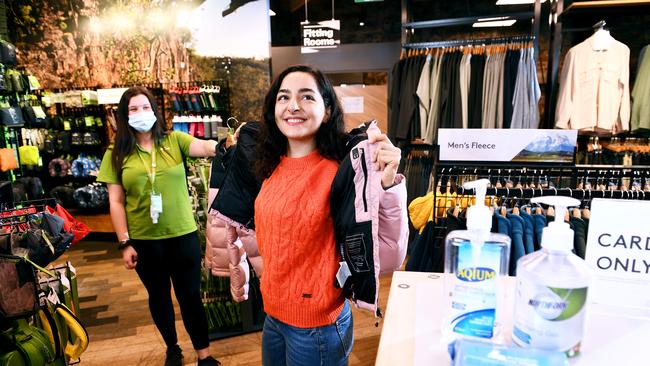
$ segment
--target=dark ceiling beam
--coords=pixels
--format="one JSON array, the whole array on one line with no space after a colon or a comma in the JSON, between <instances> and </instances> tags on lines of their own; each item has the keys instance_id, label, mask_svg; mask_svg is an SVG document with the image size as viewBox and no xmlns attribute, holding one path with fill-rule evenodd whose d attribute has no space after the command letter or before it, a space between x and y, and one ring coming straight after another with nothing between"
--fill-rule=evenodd
<instances>
[{"instance_id":1,"label":"dark ceiling beam","mask_svg":"<svg viewBox=\"0 0 650 366\"><path fill-rule=\"evenodd\" d=\"M290 0L290 4L289 7L291 12L295 12L296 11L304 6L305 2L304 0Z\"/></svg>"}]
</instances>

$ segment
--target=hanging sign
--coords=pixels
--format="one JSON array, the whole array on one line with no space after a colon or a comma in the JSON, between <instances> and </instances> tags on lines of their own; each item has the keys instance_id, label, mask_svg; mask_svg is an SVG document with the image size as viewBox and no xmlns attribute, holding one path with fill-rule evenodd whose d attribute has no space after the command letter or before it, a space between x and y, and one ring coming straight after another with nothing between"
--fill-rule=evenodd
<instances>
[{"instance_id":1,"label":"hanging sign","mask_svg":"<svg viewBox=\"0 0 650 366\"><path fill-rule=\"evenodd\" d=\"M548 163L573 163L577 138L577 130L570 130L518 129L447 129L441 128L438 135L438 143L440 147L440 161L503 162Z\"/></svg>"},{"instance_id":2,"label":"hanging sign","mask_svg":"<svg viewBox=\"0 0 650 366\"><path fill-rule=\"evenodd\" d=\"M650 225L648 225L648 215L650 211L650 201L603 199L592 199L591 215L587 240L586 260L596 274L589 289L591 301L596 303L641 309L645 309L647 314L650 314Z\"/></svg>"},{"instance_id":3,"label":"hanging sign","mask_svg":"<svg viewBox=\"0 0 650 366\"><path fill-rule=\"evenodd\" d=\"M118 104L122 95L128 88L110 88L106 89L97 89L97 103L101 105L104 104Z\"/></svg>"},{"instance_id":4,"label":"hanging sign","mask_svg":"<svg viewBox=\"0 0 650 366\"><path fill-rule=\"evenodd\" d=\"M332 19L332 20L317 22L305 22L301 23L302 44L301 49L301 53L306 53L313 52L318 49L336 48L340 43L340 21Z\"/></svg>"}]
</instances>

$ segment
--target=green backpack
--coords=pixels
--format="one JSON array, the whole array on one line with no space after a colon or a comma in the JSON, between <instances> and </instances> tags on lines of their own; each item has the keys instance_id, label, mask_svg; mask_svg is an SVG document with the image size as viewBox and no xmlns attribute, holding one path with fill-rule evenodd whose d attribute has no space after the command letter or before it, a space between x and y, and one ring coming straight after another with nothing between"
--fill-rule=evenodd
<instances>
[{"instance_id":1,"label":"green backpack","mask_svg":"<svg viewBox=\"0 0 650 366\"><path fill-rule=\"evenodd\" d=\"M14 326L0 333L0 366L38 366L65 365L65 360L56 360L55 354L50 341L44 331L36 327L29 325L25 319L15 320Z\"/></svg>"}]
</instances>

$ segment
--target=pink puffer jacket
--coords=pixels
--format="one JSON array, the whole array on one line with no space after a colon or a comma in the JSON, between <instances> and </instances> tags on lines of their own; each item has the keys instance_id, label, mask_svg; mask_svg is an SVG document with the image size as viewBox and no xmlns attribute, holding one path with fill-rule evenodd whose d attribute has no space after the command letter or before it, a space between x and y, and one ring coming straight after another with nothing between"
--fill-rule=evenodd
<instances>
[{"instance_id":1,"label":"pink puffer jacket","mask_svg":"<svg viewBox=\"0 0 650 366\"><path fill-rule=\"evenodd\" d=\"M232 297L235 301L240 302L248 299L248 294L250 274L249 260L259 278L262 274L262 259L258 252L255 232L244 227L212 211L208 216L208 221L206 231L206 266L214 276L230 277L230 285ZM219 189L209 188L209 202L213 201Z\"/></svg>"}]
</instances>

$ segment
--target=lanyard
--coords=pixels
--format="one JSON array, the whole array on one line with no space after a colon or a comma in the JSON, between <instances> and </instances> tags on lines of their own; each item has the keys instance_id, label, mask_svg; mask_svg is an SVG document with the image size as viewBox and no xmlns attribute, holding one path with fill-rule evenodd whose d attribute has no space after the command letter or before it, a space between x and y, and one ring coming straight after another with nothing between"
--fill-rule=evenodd
<instances>
[{"instance_id":1,"label":"lanyard","mask_svg":"<svg viewBox=\"0 0 650 366\"><path fill-rule=\"evenodd\" d=\"M141 155L139 150L138 148L137 153L145 169L152 186L152 194L155 194L155 188L154 188L156 172L156 146L157 145L153 144L153 148L151 152L151 171L147 166L147 165Z\"/></svg>"}]
</instances>

